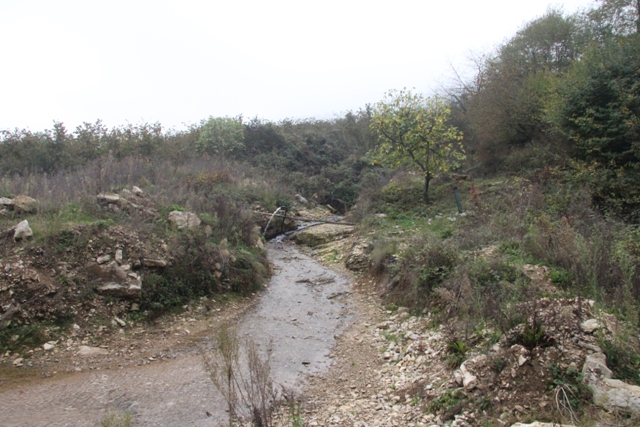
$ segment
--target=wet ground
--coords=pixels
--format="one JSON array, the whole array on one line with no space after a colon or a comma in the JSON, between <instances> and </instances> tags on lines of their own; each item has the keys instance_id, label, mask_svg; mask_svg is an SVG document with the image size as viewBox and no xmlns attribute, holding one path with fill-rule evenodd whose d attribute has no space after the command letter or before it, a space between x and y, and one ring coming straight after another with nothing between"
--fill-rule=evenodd
<instances>
[{"instance_id":1,"label":"wet ground","mask_svg":"<svg viewBox=\"0 0 640 427\"><path fill-rule=\"evenodd\" d=\"M142 366L130 366L29 381L22 385L0 391L0 426L97 426L109 410L115 409L134 413L134 426L209 426L222 425L226 419L224 402L211 381L203 365L201 355L194 349L178 353L175 359ZM350 285L346 278L323 266L286 243L271 243L269 247L270 258L274 266L274 276L259 301L239 322L239 333L252 339L264 351L269 353L274 381L287 387L298 388L303 384L308 375L325 371L331 362L329 355L335 342L335 336L342 332L350 320L345 299ZM212 344L206 338L200 347L206 348Z\"/></svg>"}]
</instances>

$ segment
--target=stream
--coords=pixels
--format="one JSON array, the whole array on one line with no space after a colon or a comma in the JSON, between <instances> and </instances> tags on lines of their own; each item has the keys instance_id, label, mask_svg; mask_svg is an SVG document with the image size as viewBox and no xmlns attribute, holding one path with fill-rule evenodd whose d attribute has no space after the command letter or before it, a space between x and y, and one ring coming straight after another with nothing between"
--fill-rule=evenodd
<instances>
[{"instance_id":1,"label":"stream","mask_svg":"<svg viewBox=\"0 0 640 427\"><path fill-rule=\"evenodd\" d=\"M119 369L84 372L28 382L24 385L0 391L0 426L98 426L109 409L128 411L134 415L133 426L222 426L227 418L225 411L226 404L208 376L199 353L195 349L178 354L177 359L139 366L132 366ZM254 341L264 354L269 354L272 376L276 384L298 391L310 375L326 371L331 363L330 353L335 341L334 336L340 334L351 321L345 297L350 286L347 278L323 266L290 244L279 242L268 243L269 258L275 269L268 287L253 307L243 316L238 325L239 334ZM202 345L211 346L209 337Z\"/></svg>"}]
</instances>

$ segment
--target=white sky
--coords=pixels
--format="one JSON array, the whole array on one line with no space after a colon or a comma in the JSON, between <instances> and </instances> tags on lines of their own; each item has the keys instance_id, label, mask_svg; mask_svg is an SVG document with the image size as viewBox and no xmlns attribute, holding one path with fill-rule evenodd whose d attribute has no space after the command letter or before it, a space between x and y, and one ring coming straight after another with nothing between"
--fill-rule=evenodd
<instances>
[{"instance_id":1,"label":"white sky","mask_svg":"<svg viewBox=\"0 0 640 427\"><path fill-rule=\"evenodd\" d=\"M591 0L421 0L368 1L190 0L171 1L163 0L0 0L0 129L27 128L37 131L52 127L54 120L63 122L71 130L81 123L101 119L108 126L157 121L176 130L210 116L242 116L276 120L287 118L326 118L379 101L387 90L407 87L431 94L450 76L450 63L462 68L470 54L486 52L513 35L523 24L543 14L552 5L570 13L593 4Z\"/></svg>"}]
</instances>

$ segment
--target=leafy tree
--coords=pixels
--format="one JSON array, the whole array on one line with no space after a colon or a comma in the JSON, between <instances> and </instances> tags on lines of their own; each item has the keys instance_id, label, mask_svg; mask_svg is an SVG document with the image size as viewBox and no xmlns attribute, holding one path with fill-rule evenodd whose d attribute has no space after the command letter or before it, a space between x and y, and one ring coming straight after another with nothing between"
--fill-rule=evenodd
<instances>
[{"instance_id":1,"label":"leafy tree","mask_svg":"<svg viewBox=\"0 0 640 427\"><path fill-rule=\"evenodd\" d=\"M199 129L200 133L199 137L196 142L196 146L200 151L204 151L210 154L232 154L244 149L244 135L245 129L242 122L242 116L234 118L228 117L212 117L202 121Z\"/></svg>"},{"instance_id":2,"label":"leafy tree","mask_svg":"<svg viewBox=\"0 0 640 427\"><path fill-rule=\"evenodd\" d=\"M371 119L371 129L378 136L379 144L371 153L375 163L381 163L393 167L408 166L419 169L424 177L424 190L423 195L425 203L429 205L429 184L434 174L457 166L459 161L464 160L464 152L457 142L462 139L462 134L457 128L449 124L450 108L444 99L437 96L426 98L405 89L399 91L393 90L388 92L383 100L375 105Z\"/></svg>"},{"instance_id":3,"label":"leafy tree","mask_svg":"<svg viewBox=\"0 0 640 427\"><path fill-rule=\"evenodd\" d=\"M637 216L637 209L640 205L640 35L632 35L613 39L604 46L597 46L585 55L558 84L557 95L549 108L550 117L575 145L574 156L576 160L576 176L580 176L591 183L596 192L596 200L610 208L615 206L618 213Z\"/></svg>"}]
</instances>

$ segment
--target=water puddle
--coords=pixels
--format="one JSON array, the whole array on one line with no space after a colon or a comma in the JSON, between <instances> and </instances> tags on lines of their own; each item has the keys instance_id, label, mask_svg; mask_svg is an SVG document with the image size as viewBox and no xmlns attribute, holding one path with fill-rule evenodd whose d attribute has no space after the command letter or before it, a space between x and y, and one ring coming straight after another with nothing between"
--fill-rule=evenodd
<instances>
[{"instance_id":1,"label":"water puddle","mask_svg":"<svg viewBox=\"0 0 640 427\"><path fill-rule=\"evenodd\" d=\"M107 409L117 409L131 412L135 415L134 426L211 426L223 423L225 418L225 403L213 385L197 352L186 352L174 360L136 367L87 372L28 382L22 386L0 391L0 424L4 426L76 426L99 425ZM334 336L342 332L350 320L345 299L349 286L347 279L298 251L294 246L277 242L268 244L269 256L274 266L274 274L268 288L257 303L239 322L239 333L252 339L264 351L270 354L271 368L275 383L292 388L300 388L308 375L326 370L331 362L329 354L335 342Z\"/></svg>"}]
</instances>

